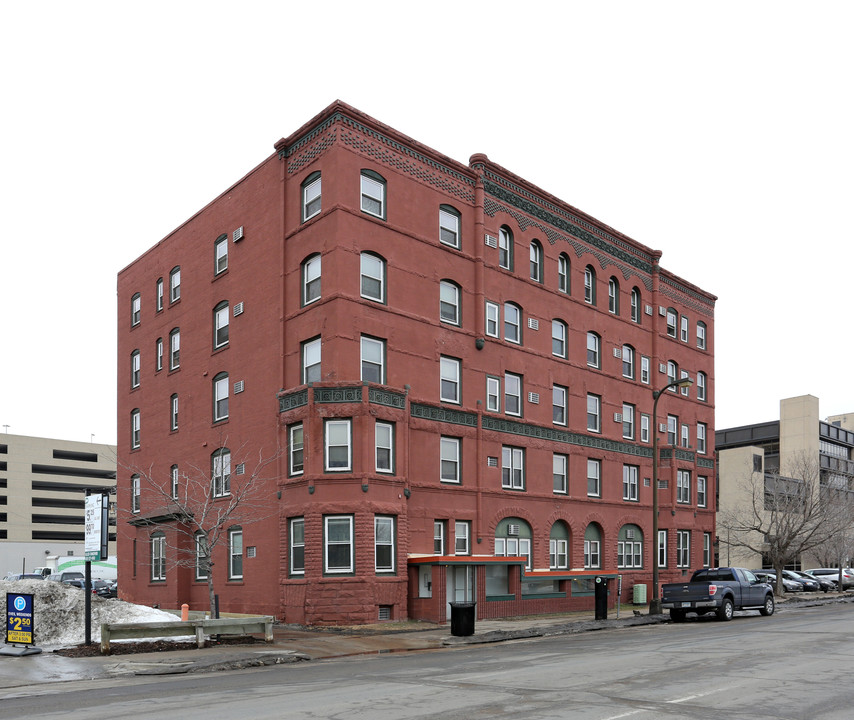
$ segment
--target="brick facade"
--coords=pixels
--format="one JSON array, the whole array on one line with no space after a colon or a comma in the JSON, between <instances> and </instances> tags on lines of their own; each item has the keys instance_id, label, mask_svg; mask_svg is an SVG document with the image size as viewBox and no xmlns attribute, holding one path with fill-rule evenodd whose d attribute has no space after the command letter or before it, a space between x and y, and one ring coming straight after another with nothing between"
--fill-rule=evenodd
<instances>
[{"instance_id":1,"label":"brick facade","mask_svg":"<svg viewBox=\"0 0 854 720\"><path fill-rule=\"evenodd\" d=\"M143 357L139 387L119 372L119 564L125 598L204 608L208 590L190 568L166 566L165 580L151 580L150 538L165 507L156 492L141 492L139 512L131 512L131 475L141 467L166 480L171 466L209 468L213 451L229 447L233 471L238 462L283 450L257 487L266 511L243 524L242 579L227 581L225 546L214 556L221 610L263 612L294 622L322 624L371 622L380 617L445 619L448 595L476 597L481 618L592 606L591 575L622 575L623 598L651 578L651 438L641 439L641 416L652 413L653 390L668 384L668 364L695 379L704 374L704 400L696 382L687 395L666 393L658 403L659 424L676 415L676 446L661 448L660 529L668 531L663 582L683 575L676 566L677 530L690 531L689 567L703 565L703 536L714 539L714 297L659 267L660 254L615 231L477 154L466 167L341 103L336 102L275 148L277 152L119 274L119 368L128 367L134 349ZM628 525L641 535L637 567L618 567L617 543ZM214 380L228 372L228 418L214 422ZM290 533L293 522L304 529L304 563L293 572ZM598 530L600 566L585 568L585 531ZM228 302L228 342L216 348L215 309ZM567 492L555 493L554 454L567 457ZM180 368L169 370L168 343L172 329L180 328ZM229 267L216 273L214 243L226 234ZM637 469L636 499L624 500L624 465ZM588 459L600 463L600 493L588 496ZM391 551L375 540L375 518L392 526ZM169 303L169 272L180 265L181 298ZM550 537L566 539L567 561L550 560ZM502 227L512 233L512 262L501 263ZM588 398L598 398L598 428L589 429ZM170 396L178 395L179 427L170 429ZM442 555L433 548L435 521L444 527ZM139 448L131 448L134 410L140 419ZM163 310L156 309L156 279L166 285ZM156 338L164 341L164 367L156 370ZM461 521L469 526L467 549L454 532ZM554 388L565 391L564 410L553 408ZM495 561L497 531L509 558ZM293 429L302 429L303 451L291 446ZM697 481L706 477L705 505L698 504ZM705 425L706 452L697 449L699 426ZM131 312L136 293L142 301L138 323ZM563 340L553 338L553 320L563 323ZM588 352L588 337L599 338L592 360ZM641 358L648 358L649 378L641 378ZM634 407L633 426L618 415ZM442 466L442 449L459 451ZM503 483L504 454L512 465ZM377 466L377 445L388 467Z\"/></svg>"}]
</instances>

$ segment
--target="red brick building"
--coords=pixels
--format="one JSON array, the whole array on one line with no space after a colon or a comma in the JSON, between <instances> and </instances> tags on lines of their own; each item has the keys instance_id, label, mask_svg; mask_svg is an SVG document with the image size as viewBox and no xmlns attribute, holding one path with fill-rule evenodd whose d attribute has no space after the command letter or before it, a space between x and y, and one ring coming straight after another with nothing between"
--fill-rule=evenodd
<instances>
[{"instance_id":1,"label":"red brick building","mask_svg":"<svg viewBox=\"0 0 854 720\"><path fill-rule=\"evenodd\" d=\"M479 618L592 607L593 575L620 576L623 600L652 578L652 432L660 432L660 558L662 583L712 561L714 530L714 296L659 267L660 252L651 250L479 155L461 165L338 101L275 147L276 152L118 275L119 369L119 465L119 558L123 597L167 607L206 607L207 590L198 568L175 566L176 523L158 494L141 485L134 469L144 468L179 495L185 467L210 468L214 494L223 505L250 464L242 459L282 452L257 486L266 512L234 529L214 552L221 611L268 613L298 623L371 622L383 617L445 619L449 600L477 600ZM653 391L688 373L695 385L662 395L658 405L658 428L652 427Z\"/></svg>"}]
</instances>

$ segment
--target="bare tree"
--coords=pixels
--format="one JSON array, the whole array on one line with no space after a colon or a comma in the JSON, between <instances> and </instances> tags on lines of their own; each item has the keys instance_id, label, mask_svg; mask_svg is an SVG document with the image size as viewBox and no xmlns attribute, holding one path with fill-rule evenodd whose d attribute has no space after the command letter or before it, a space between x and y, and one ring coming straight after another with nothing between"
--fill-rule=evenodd
<instances>
[{"instance_id":1,"label":"bare tree","mask_svg":"<svg viewBox=\"0 0 854 720\"><path fill-rule=\"evenodd\" d=\"M166 546L171 552L165 553L159 561L166 565L193 569L197 578L207 580L211 618L215 616L216 580L214 552L217 547L228 543L229 529L263 520L277 513L276 506L267 491L275 490L274 477L266 474L284 452L279 448L267 457L259 450L250 470L244 445L235 452L229 450L225 438L217 451L212 454L210 467L204 468L188 463L172 467L169 476L161 470L155 474L150 466L146 471L134 466L128 469L140 480L140 496L145 495L145 513L132 516L133 524L143 524L155 531L160 530L164 532Z\"/></svg>"},{"instance_id":2,"label":"bare tree","mask_svg":"<svg viewBox=\"0 0 854 720\"><path fill-rule=\"evenodd\" d=\"M734 506L726 508L719 513L718 526L726 531L727 541L731 546L745 549L760 555L770 562L776 574L776 595L782 594L782 572L786 565L806 552L815 550L837 540L848 523L849 505L846 493L842 495L831 487L822 486L818 459L802 452L790 462L785 472L746 472L739 482L739 499Z\"/></svg>"}]
</instances>

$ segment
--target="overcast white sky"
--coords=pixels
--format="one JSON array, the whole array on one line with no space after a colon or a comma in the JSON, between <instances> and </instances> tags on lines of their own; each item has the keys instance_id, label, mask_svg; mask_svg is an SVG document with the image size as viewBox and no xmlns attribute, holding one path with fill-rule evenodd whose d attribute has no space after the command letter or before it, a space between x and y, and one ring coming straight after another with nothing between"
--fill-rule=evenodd
<instances>
[{"instance_id":1,"label":"overcast white sky","mask_svg":"<svg viewBox=\"0 0 854 720\"><path fill-rule=\"evenodd\" d=\"M6 2L0 10L2 106L0 140L0 384L0 424L15 434L116 442L116 273L274 151L273 145L338 98L464 164L476 151L648 246L663 251L662 266L719 297L716 309L716 427L721 428L778 418L779 399L808 393L819 397L821 415L854 412L851 311L852 233L854 2L445 2L173 2Z\"/></svg>"}]
</instances>

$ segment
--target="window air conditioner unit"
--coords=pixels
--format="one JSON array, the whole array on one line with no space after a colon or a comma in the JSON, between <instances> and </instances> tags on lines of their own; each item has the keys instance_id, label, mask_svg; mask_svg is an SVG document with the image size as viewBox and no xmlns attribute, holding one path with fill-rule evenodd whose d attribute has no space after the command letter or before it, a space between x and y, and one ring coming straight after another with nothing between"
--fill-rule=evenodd
<instances>
[{"instance_id":1,"label":"window air conditioner unit","mask_svg":"<svg viewBox=\"0 0 854 720\"><path fill-rule=\"evenodd\" d=\"M485 245L492 248L497 248L497 238L486 233L485 238Z\"/></svg>"},{"instance_id":2,"label":"window air conditioner unit","mask_svg":"<svg viewBox=\"0 0 854 720\"><path fill-rule=\"evenodd\" d=\"M629 539L634 539L635 535L635 530L632 528L627 528L626 531L626 538Z\"/></svg>"},{"instance_id":3,"label":"window air conditioner unit","mask_svg":"<svg viewBox=\"0 0 854 720\"><path fill-rule=\"evenodd\" d=\"M490 467L498 467L498 458L494 456L488 456L487 459L487 466Z\"/></svg>"},{"instance_id":4,"label":"window air conditioner unit","mask_svg":"<svg viewBox=\"0 0 854 720\"><path fill-rule=\"evenodd\" d=\"M509 524L507 532L509 536L513 536L518 537L520 530L520 524Z\"/></svg>"},{"instance_id":5,"label":"window air conditioner unit","mask_svg":"<svg viewBox=\"0 0 854 720\"><path fill-rule=\"evenodd\" d=\"M614 413L614 421L618 423L622 423L623 421L623 417L621 413Z\"/></svg>"},{"instance_id":6,"label":"window air conditioner unit","mask_svg":"<svg viewBox=\"0 0 854 720\"><path fill-rule=\"evenodd\" d=\"M234 305L233 314L236 317L240 315L244 312L244 304L243 302L239 302Z\"/></svg>"},{"instance_id":7,"label":"window air conditioner unit","mask_svg":"<svg viewBox=\"0 0 854 720\"><path fill-rule=\"evenodd\" d=\"M538 319L529 317L528 320L528 325L529 329L536 330L540 329L539 328L539 323Z\"/></svg>"},{"instance_id":8,"label":"window air conditioner unit","mask_svg":"<svg viewBox=\"0 0 854 720\"><path fill-rule=\"evenodd\" d=\"M232 240L235 244L244 238L244 228L245 227L241 226L233 231L232 236Z\"/></svg>"},{"instance_id":9,"label":"window air conditioner unit","mask_svg":"<svg viewBox=\"0 0 854 720\"><path fill-rule=\"evenodd\" d=\"M659 426L659 431L661 432L665 432L667 431L667 427L666 423L660 423Z\"/></svg>"},{"instance_id":10,"label":"window air conditioner unit","mask_svg":"<svg viewBox=\"0 0 854 720\"><path fill-rule=\"evenodd\" d=\"M539 404L539 393L529 392L528 395L528 399L529 403L535 404Z\"/></svg>"}]
</instances>

